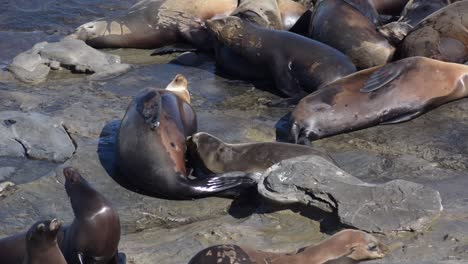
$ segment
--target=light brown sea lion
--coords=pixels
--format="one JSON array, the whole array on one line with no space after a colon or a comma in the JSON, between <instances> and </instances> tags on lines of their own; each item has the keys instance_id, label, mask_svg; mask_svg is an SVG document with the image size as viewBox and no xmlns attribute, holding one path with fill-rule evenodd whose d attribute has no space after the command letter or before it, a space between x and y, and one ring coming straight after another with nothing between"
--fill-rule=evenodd
<instances>
[{"instance_id":1,"label":"light brown sea lion","mask_svg":"<svg viewBox=\"0 0 468 264\"><path fill-rule=\"evenodd\" d=\"M210 47L208 35L203 28L203 21L215 17L220 17L228 15L237 7L237 0L144 0L139 2L130 8L127 14L121 17L107 18L87 23L78 27L75 32L67 37L81 39L91 46L97 48L157 48L181 42L187 42L194 45L199 48L204 49Z\"/></svg>"},{"instance_id":2,"label":"light brown sea lion","mask_svg":"<svg viewBox=\"0 0 468 264\"><path fill-rule=\"evenodd\" d=\"M411 57L382 66L364 70L348 76L332 83L320 90L302 99L292 113L290 121L292 125L290 133L291 139L296 142L304 142L308 139L312 140L352 131L376 125L403 122L411 119L447 102L462 98L468 95L468 65L449 63L422 57Z\"/></svg>"},{"instance_id":3,"label":"light brown sea lion","mask_svg":"<svg viewBox=\"0 0 468 264\"><path fill-rule=\"evenodd\" d=\"M172 83L169 83L165 89L175 94L187 103L190 104L191 100L190 94L188 90L188 81L185 76L181 74L177 74L171 82Z\"/></svg>"},{"instance_id":4,"label":"light brown sea lion","mask_svg":"<svg viewBox=\"0 0 468 264\"><path fill-rule=\"evenodd\" d=\"M416 25L414 29L409 32L400 45L398 52L400 58L416 56L421 56L449 62L463 63L468 60L468 35L467 31L468 25L468 1L465 0L451 4L443 8L429 16Z\"/></svg>"},{"instance_id":5,"label":"light brown sea lion","mask_svg":"<svg viewBox=\"0 0 468 264\"><path fill-rule=\"evenodd\" d=\"M234 171L240 171L253 173L256 172L263 172L274 164L286 159L307 155L318 155L332 162L334 162L329 155L325 153L310 147L286 143L274 142L247 143L241 144L232 144L226 143L212 135L202 132L192 135L188 140L188 151L192 161L196 161L199 167L207 173L222 173Z\"/></svg>"},{"instance_id":6,"label":"light brown sea lion","mask_svg":"<svg viewBox=\"0 0 468 264\"><path fill-rule=\"evenodd\" d=\"M345 261L345 263L356 263L367 260L383 258L388 252L388 247L373 236L361 231L348 229L337 233L317 245L308 247L293 253L280 253L266 252L247 247L242 247L235 245L221 245L209 247L199 252L190 260L189 264L229 264L233 263L244 264L264 263L269 264L319 264L330 263L334 261Z\"/></svg>"},{"instance_id":7,"label":"light brown sea lion","mask_svg":"<svg viewBox=\"0 0 468 264\"><path fill-rule=\"evenodd\" d=\"M398 45L401 41L415 25L428 16L440 9L450 4L450 0L410 0L406 5L403 10L400 17L397 21L389 23L379 28L379 32L383 34L393 45Z\"/></svg>"},{"instance_id":8,"label":"light brown sea lion","mask_svg":"<svg viewBox=\"0 0 468 264\"><path fill-rule=\"evenodd\" d=\"M312 15L309 31L309 37L316 40L324 43L339 50L349 56L358 69L364 69L386 63L392 59L395 49L387 40L387 39L376 30L376 25L371 21L372 16L368 15L355 7L360 6L358 2L349 1L337 0L323 0L316 6Z\"/></svg>"},{"instance_id":9,"label":"light brown sea lion","mask_svg":"<svg viewBox=\"0 0 468 264\"><path fill-rule=\"evenodd\" d=\"M68 264L94 263L99 264L118 263L118 246L120 239L120 223L118 214L111 204L103 195L98 192L73 168L68 167L63 170L65 181L65 188L70 200L75 218L70 226L67 227L63 239L60 243L60 247L66 259Z\"/></svg>"},{"instance_id":10,"label":"light brown sea lion","mask_svg":"<svg viewBox=\"0 0 468 264\"><path fill-rule=\"evenodd\" d=\"M172 199L189 199L210 196L241 186L249 187L256 183L244 173L216 175L195 175L200 177L193 179L189 169L186 165L186 137L190 136L197 131L197 121L195 112L191 106L179 96L167 90L146 89L136 96L129 106L121 123L118 136L117 151L118 164L121 176L133 186L149 195Z\"/></svg>"},{"instance_id":11,"label":"light brown sea lion","mask_svg":"<svg viewBox=\"0 0 468 264\"><path fill-rule=\"evenodd\" d=\"M252 64L260 68L265 68L270 74L274 80L277 90L294 99L301 98L307 92L311 92L323 85L354 72L355 68L349 58L337 50L319 42L290 32L266 29L244 21L238 17L230 16L222 19L210 20L206 22L208 28L218 40Z\"/></svg>"},{"instance_id":12,"label":"light brown sea lion","mask_svg":"<svg viewBox=\"0 0 468 264\"><path fill-rule=\"evenodd\" d=\"M41 221L34 224L28 231L26 235L26 256L22 262L8 262L4 259L1 259L2 263L12 263L33 264L67 264L67 263L57 243L57 235L62 224L59 220L54 219L47 221Z\"/></svg>"}]
</instances>

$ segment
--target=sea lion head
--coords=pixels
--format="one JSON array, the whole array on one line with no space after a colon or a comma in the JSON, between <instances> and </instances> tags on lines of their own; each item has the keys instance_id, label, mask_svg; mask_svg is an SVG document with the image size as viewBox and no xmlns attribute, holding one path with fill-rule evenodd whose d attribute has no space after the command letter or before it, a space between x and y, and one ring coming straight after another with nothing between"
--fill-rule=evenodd
<instances>
[{"instance_id":1,"label":"sea lion head","mask_svg":"<svg viewBox=\"0 0 468 264\"><path fill-rule=\"evenodd\" d=\"M210 32L212 32L217 39L225 41L230 40L232 41L239 38L242 39L243 35L240 33L244 27L244 23L241 18L234 16L229 16L224 18L209 20L205 22L207 27Z\"/></svg>"},{"instance_id":2,"label":"sea lion head","mask_svg":"<svg viewBox=\"0 0 468 264\"><path fill-rule=\"evenodd\" d=\"M195 134L188 138L187 143L188 150L190 154L197 159L199 159L208 170L214 173L220 173L224 172L224 168L222 166L225 162L223 161L229 160L232 153L232 149L219 139L207 133L201 132Z\"/></svg>"},{"instance_id":3,"label":"sea lion head","mask_svg":"<svg viewBox=\"0 0 468 264\"><path fill-rule=\"evenodd\" d=\"M70 198L71 203L75 216L80 215L83 210L79 210L82 208L82 204L85 204L84 200L88 199L92 199L92 198L96 192L89 184L80 174L77 170L71 167L67 167L63 169L63 173L65 178L65 187L67 194Z\"/></svg>"},{"instance_id":4,"label":"sea lion head","mask_svg":"<svg viewBox=\"0 0 468 264\"><path fill-rule=\"evenodd\" d=\"M389 251L388 246L380 242L377 238L370 234L357 230L353 230L349 229L347 230L343 230L332 237L336 245L344 248L349 252L343 257L351 259L355 261L362 261L366 260L379 259L384 257Z\"/></svg>"},{"instance_id":5,"label":"sea lion head","mask_svg":"<svg viewBox=\"0 0 468 264\"><path fill-rule=\"evenodd\" d=\"M41 246L42 245L49 245L55 243L57 239L57 234L59 230L62 225L62 222L56 219L52 219L54 220L40 221L36 223L28 230L27 235L27 244L36 246L37 245Z\"/></svg>"},{"instance_id":6,"label":"sea lion head","mask_svg":"<svg viewBox=\"0 0 468 264\"><path fill-rule=\"evenodd\" d=\"M188 90L188 81L185 76L181 74L177 74L171 82L167 85L166 90L173 92L175 94L181 99L190 104L191 99Z\"/></svg>"},{"instance_id":7,"label":"sea lion head","mask_svg":"<svg viewBox=\"0 0 468 264\"><path fill-rule=\"evenodd\" d=\"M107 22L103 20L97 20L99 21L94 21L86 23L76 28L75 32L65 37L65 39L77 39L85 41L101 36L105 35L105 34L108 29L108 22Z\"/></svg>"}]
</instances>

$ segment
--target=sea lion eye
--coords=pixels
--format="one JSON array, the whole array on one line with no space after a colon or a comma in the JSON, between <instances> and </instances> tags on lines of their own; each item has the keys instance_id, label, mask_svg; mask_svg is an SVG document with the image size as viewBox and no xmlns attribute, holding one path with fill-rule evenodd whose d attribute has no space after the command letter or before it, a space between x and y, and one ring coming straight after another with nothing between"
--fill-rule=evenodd
<instances>
[{"instance_id":1,"label":"sea lion eye","mask_svg":"<svg viewBox=\"0 0 468 264\"><path fill-rule=\"evenodd\" d=\"M372 243L368 245L368 250L371 251L377 251L378 249L377 245L373 243Z\"/></svg>"}]
</instances>

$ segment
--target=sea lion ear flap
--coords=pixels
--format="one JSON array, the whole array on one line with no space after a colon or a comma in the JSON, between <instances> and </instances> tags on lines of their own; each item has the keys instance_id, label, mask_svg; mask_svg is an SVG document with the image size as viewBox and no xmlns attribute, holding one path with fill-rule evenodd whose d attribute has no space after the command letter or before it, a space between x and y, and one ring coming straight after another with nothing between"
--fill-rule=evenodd
<instances>
[{"instance_id":1,"label":"sea lion ear flap","mask_svg":"<svg viewBox=\"0 0 468 264\"><path fill-rule=\"evenodd\" d=\"M383 66L377 70L373 72L369 78L366 81L363 86L360 90L362 92L370 92L375 91L383 87L387 84L399 77L406 69L401 63L392 63Z\"/></svg>"}]
</instances>

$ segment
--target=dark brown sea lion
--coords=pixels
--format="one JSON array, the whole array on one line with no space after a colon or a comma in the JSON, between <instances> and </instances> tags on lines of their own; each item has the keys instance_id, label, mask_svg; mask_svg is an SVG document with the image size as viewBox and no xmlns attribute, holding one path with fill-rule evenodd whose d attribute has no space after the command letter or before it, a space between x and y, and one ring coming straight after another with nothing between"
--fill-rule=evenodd
<instances>
[{"instance_id":1,"label":"dark brown sea lion","mask_svg":"<svg viewBox=\"0 0 468 264\"><path fill-rule=\"evenodd\" d=\"M307 92L312 92L322 85L326 84L354 72L355 68L349 58L337 50L319 42L290 32L262 28L237 17L231 16L221 19L210 20L206 22L208 28L216 37L220 41L236 53L258 68L266 68L274 79L277 90L292 98L300 98Z\"/></svg>"},{"instance_id":2,"label":"dark brown sea lion","mask_svg":"<svg viewBox=\"0 0 468 264\"><path fill-rule=\"evenodd\" d=\"M312 140L360 129L380 124L398 123L409 120L447 102L462 98L468 95L468 66L461 64L448 63L421 57L411 57L382 66L364 70L348 76L330 84L318 91L302 99L291 114L291 126L290 136L294 142L303 142L307 139Z\"/></svg>"},{"instance_id":3,"label":"dark brown sea lion","mask_svg":"<svg viewBox=\"0 0 468 264\"><path fill-rule=\"evenodd\" d=\"M309 35L311 38L324 43L339 50L349 56L358 69L364 69L379 65L384 64L391 60L395 49L376 29L376 24L372 22L371 17L355 7L360 5L356 1L353 5L351 1L335 0L323 0L316 6L312 15L311 22L309 29Z\"/></svg>"},{"instance_id":4,"label":"dark brown sea lion","mask_svg":"<svg viewBox=\"0 0 468 264\"><path fill-rule=\"evenodd\" d=\"M129 106L121 123L118 138L117 155L120 172L125 179L135 187L148 194L171 199L189 199L209 196L242 185L254 184L253 180L246 176L242 177L237 174L231 174L191 178L190 171L186 166L186 137L190 136L196 132L197 128L196 114L190 105L172 92L165 90L147 89L138 94Z\"/></svg>"},{"instance_id":5,"label":"dark brown sea lion","mask_svg":"<svg viewBox=\"0 0 468 264\"><path fill-rule=\"evenodd\" d=\"M398 45L401 41L415 25L428 16L440 9L450 4L449 0L410 0L406 5L400 17L397 21L389 23L379 28L379 32L383 34L393 45Z\"/></svg>"},{"instance_id":6,"label":"dark brown sea lion","mask_svg":"<svg viewBox=\"0 0 468 264\"><path fill-rule=\"evenodd\" d=\"M63 240L59 245L66 259L68 264L93 263L99 264L118 263L118 246L120 238L120 223L118 214L109 201L93 188L89 184L75 169L69 167L62 170L65 177L65 188L70 200L75 217L71 225L66 228Z\"/></svg>"},{"instance_id":7,"label":"dark brown sea lion","mask_svg":"<svg viewBox=\"0 0 468 264\"><path fill-rule=\"evenodd\" d=\"M401 13L408 1L409 0L370 0L370 2L375 8L379 14L397 16Z\"/></svg>"},{"instance_id":8,"label":"dark brown sea lion","mask_svg":"<svg viewBox=\"0 0 468 264\"><path fill-rule=\"evenodd\" d=\"M131 7L127 14L121 17L103 19L87 23L80 26L76 30L69 38L77 38L83 40L89 45L96 48L158 48L164 46L181 42L188 42L200 48L204 49L209 43L208 35L203 28L203 21L215 17L220 17L228 15L237 7L237 0L143 0Z\"/></svg>"},{"instance_id":9,"label":"dark brown sea lion","mask_svg":"<svg viewBox=\"0 0 468 264\"><path fill-rule=\"evenodd\" d=\"M0 259L5 263L22 263L27 251L26 250L26 233L22 233L14 235L4 238L0 239Z\"/></svg>"},{"instance_id":10,"label":"dark brown sea lion","mask_svg":"<svg viewBox=\"0 0 468 264\"><path fill-rule=\"evenodd\" d=\"M190 260L189 264L229 264L233 263L244 264L264 263L269 264L321 264L342 261L346 261L341 263L356 263L367 260L383 258L389 251L388 247L373 236L361 231L348 229L337 233L317 245L308 247L293 253L280 253L266 252L247 247L242 247L235 245L220 245L209 247L199 252Z\"/></svg>"},{"instance_id":11,"label":"dark brown sea lion","mask_svg":"<svg viewBox=\"0 0 468 264\"><path fill-rule=\"evenodd\" d=\"M461 1L449 5L443 8L429 16L416 25L414 29L409 32L400 45L398 53L400 58L416 56L421 56L449 62L463 63L468 60L468 35L467 31L468 25L468 1Z\"/></svg>"},{"instance_id":12,"label":"dark brown sea lion","mask_svg":"<svg viewBox=\"0 0 468 264\"><path fill-rule=\"evenodd\" d=\"M57 235L60 229L62 223L55 219L47 221L41 221L34 224L28 231L26 237L26 256L22 262L17 262L16 263L29 264L67 264L67 263L57 243ZM7 262L3 258L1 263L14 263L16 262Z\"/></svg>"},{"instance_id":13,"label":"dark brown sea lion","mask_svg":"<svg viewBox=\"0 0 468 264\"><path fill-rule=\"evenodd\" d=\"M330 161L335 162L327 154L310 147L286 143L274 142L249 143L239 144L232 144L226 143L207 133L202 132L192 135L188 140L188 150L191 160L197 161L203 170L209 173L222 173L234 171L240 171L253 173L256 172L263 172L274 164L286 159L307 155L318 155Z\"/></svg>"}]
</instances>

